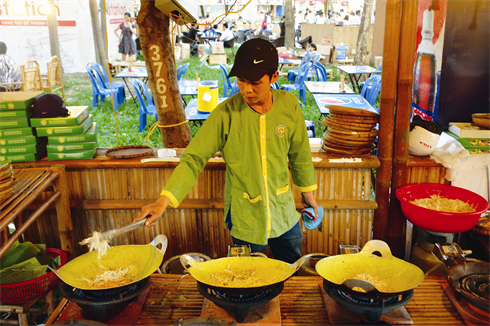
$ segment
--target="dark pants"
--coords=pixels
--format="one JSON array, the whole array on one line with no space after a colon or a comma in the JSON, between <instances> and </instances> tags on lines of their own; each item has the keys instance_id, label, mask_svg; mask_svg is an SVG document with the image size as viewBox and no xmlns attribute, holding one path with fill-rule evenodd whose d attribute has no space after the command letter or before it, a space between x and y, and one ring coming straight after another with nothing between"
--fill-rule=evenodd
<instances>
[{"instance_id":1,"label":"dark pants","mask_svg":"<svg viewBox=\"0 0 490 326\"><path fill-rule=\"evenodd\" d=\"M268 239L268 244L272 252L273 258L279 260L289 263L293 263L302 256L302 243L303 235L299 221L294 227L282 235L276 238L272 238ZM232 237L233 243L237 245L244 245L249 244L251 248L252 252L260 252L265 253L268 245L260 245L254 244Z\"/></svg>"}]
</instances>

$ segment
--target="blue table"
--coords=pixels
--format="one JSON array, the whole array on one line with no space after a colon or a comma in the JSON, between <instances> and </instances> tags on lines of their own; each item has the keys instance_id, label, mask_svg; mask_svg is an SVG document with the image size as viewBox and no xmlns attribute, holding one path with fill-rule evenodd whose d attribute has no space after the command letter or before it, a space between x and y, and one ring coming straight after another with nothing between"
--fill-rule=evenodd
<instances>
[{"instance_id":1,"label":"blue table","mask_svg":"<svg viewBox=\"0 0 490 326\"><path fill-rule=\"evenodd\" d=\"M348 74L350 80L353 88L359 94L361 91L360 79L363 74L367 74L367 77L369 77L373 74L381 73L381 71L375 68L373 68L367 65L358 65L356 66L347 65L343 66L337 66L337 68L344 73Z\"/></svg>"},{"instance_id":2,"label":"blue table","mask_svg":"<svg viewBox=\"0 0 490 326\"><path fill-rule=\"evenodd\" d=\"M334 105L367 110L376 113L378 112L366 101L364 97L358 94L347 94L343 93L341 94L313 94L316 103L322 116L325 116L329 114L329 109L324 106L327 105Z\"/></svg>"},{"instance_id":3,"label":"blue table","mask_svg":"<svg viewBox=\"0 0 490 326\"><path fill-rule=\"evenodd\" d=\"M341 94L340 87L340 82L326 81L306 81L304 82L306 86L311 93L328 94ZM345 93L354 93L354 92L349 86L345 85L344 84L344 89Z\"/></svg>"},{"instance_id":4,"label":"blue table","mask_svg":"<svg viewBox=\"0 0 490 326\"><path fill-rule=\"evenodd\" d=\"M197 122L200 126L209 116L209 113L200 113L198 110L198 99L191 99L185 109L185 112L187 120L191 121L195 124L197 125ZM218 100L218 104L222 102L228 98L226 97L224 98L219 98Z\"/></svg>"},{"instance_id":5,"label":"blue table","mask_svg":"<svg viewBox=\"0 0 490 326\"><path fill-rule=\"evenodd\" d=\"M136 106L138 106L136 102L136 98L133 94L130 87L127 82L128 77L129 78L141 78L144 83L146 84L148 80L148 76L147 69L145 68L134 68L130 73L129 68L125 68L119 73L113 77L122 78L126 86L126 87L129 91L132 98Z\"/></svg>"}]
</instances>

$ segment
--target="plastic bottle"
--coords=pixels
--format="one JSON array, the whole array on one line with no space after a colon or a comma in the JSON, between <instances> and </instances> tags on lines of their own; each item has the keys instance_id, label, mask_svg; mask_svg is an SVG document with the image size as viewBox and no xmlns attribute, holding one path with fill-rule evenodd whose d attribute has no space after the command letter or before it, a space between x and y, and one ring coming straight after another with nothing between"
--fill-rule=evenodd
<instances>
[{"instance_id":1,"label":"plastic bottle","mask_svg":"<svg viewBox=\"0 0 490 326\"><path fill-rule=\"evenodd\" d=\"M347 58L346 55L346 47L343 46L343 42L340 43L342 44L338 47L337 52L336 60L342 60Z\"/></svg>"},{"instance_id":2,"label":"plastic bottle","mask_svg":"<svg viewBox=\"0 0 490 326\"><path fill-rule=\"evenodd\" d=\"M434 111L435 96L436 92L436 72L435 74L436 65L435 50L432 42L433 34L434 11L425 10L423 16L422 40L418 48L413 73L412 98L412 102L419 107L429 113L433 113Z\"/></svg>"}]
</instances>

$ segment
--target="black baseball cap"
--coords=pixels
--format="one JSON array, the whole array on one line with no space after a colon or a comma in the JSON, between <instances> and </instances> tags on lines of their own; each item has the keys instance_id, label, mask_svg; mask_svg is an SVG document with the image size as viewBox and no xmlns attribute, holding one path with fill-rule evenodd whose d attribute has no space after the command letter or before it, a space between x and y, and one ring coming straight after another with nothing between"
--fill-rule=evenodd
<instances>
[{"instance_id":1,"label":"black baseball cap","mask_svg":"<svg viewBox=\"0 0 490 326\"><path fill-rule=\"evenodd\" d=\"M273 44L266 40L257 38L244 42L237 51L234 64L229 74L229 77L235 76L239 78L243 78L252 81L256 81L260 79L271 69L277 69L278 65L278 54L276 49Z\"/></svg>"}]
</instances>

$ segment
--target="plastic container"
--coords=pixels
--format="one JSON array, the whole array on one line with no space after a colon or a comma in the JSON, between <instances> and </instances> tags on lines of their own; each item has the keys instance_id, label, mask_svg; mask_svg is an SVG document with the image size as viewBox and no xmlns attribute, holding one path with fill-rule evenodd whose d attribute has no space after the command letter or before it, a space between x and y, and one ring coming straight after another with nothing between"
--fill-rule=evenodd
<instances>
[{"instance_id":1,"label":"plastic container","mask_svg":"<svg viewBox=\"0 0 490 326\"><path fill-rule=\"evenodd\" d=\"M430 183L419 183L417 184L411 184L400 187L396 192L396 197L400 200L403 213L407 219L415 225L429 231L444 233L458 233L468 231L476 225L482 213L488 210L489 206L488 202L481 196L471 191L461 188L449 185ZM411 204L410 201L422 198L427 198L434 194L449 199L459 199L473 206L477 211L469 213L454 213L442 212L428 209Z\"/></svg>"},{"instance_id":2,"label":"plastic container","mask_svg":"<svg viewBox=\"0 0 490 326\"><path fill-rule=\"evenodd\" d=\"M59 284L60 280L53 271L29 281L4 285L0 285L0 296L2 304L22 304L39 297L43 296L53 289ZM46 252L49 256L53 257L61 256L61 263L57 270L63 266L67 261L67 253L59 249L53 248L47 248Z\"/></svg>"},{"instance_id":3,"label":"plastic container","mask_svg":"<svg viewBox=\"0 0 490 326\"><path fill-rule=\"evenodd\" d=\"M346 53L347 51L346 47L343 46L343 43L341 43L341 44L337 49L337 54L336 59L338 60L342 60L347 59Z\"/></svg>"},{"instance_id":4,"label":"plastic container","mask_svg":"<svg viewBox=\"0 0 490 326\"><path fill-rule=\"evenodd\" d=\"M218 102L218 85L217 81L200 81L198 85L198 113L209 113L217 106Z\"/></svg>"}]
</instances>

